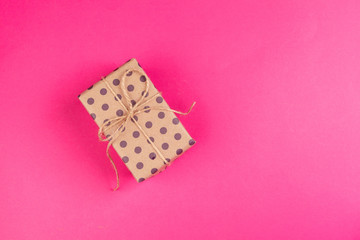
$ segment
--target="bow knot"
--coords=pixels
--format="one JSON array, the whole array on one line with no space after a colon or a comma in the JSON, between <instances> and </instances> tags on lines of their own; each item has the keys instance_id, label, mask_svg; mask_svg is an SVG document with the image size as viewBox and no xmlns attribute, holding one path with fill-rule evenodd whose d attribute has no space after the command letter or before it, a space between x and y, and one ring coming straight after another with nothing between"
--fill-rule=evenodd
<instances>
[{"instance_id":1,"label":"bow knot","mask_svg":"<svg viewBox=\"0 0 360 240\"><path fill-rule=\"evenodd\" d=\"M136 109L134 107L130 107L127 113L128 113L128 117L131 119L132 118L139 113L136 112Z\"/></svg>"}]
</instances>

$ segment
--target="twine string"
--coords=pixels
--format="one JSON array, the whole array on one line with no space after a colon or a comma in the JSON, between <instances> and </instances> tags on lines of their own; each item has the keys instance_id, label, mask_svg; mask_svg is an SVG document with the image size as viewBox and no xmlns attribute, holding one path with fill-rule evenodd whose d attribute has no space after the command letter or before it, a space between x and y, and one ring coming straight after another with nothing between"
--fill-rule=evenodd
<instances>
[{"instance_id":1,"label":"twine string","mask_svg":"<svg viewBox=\"0 0 360 240\"><path fill-rule=\"evenodd\" d=\"M128 107L120 100L118 96L107 81L103 77L102 80L108 89L114 96L119 103L125 111L122 116L112 118L105 122L101 125L98 132L98 136L100 141L108 141L106 152L107 156L111 163L115 172L117 182L114 191L119 188L119 176L118 171L109 151L110 147L114 142L121 134L125 129L125 127L131 120L146 138L153 148L161 158L165 165L169 165L169 163L155 144L151 140L144 130L139 124L134 117L146 111L154 110L163 111L167 111L172 112L183 115L186 115L190 113L196 102L193 103L187 112L181 112L170 108L166 108L151 106L147 108L141 108L146 104L153 100L157 96L161 95L159 91L154 95L146 100L145 99L148 95L150 86L148 78L145 78L145 89L142 95L138 101L133 105L130 97L127 91L125 86L126 76L130 76L135 72L141 75L143 73L135 69L127 69L121 78L120 87Z\"/></svg>"}]
</instances>

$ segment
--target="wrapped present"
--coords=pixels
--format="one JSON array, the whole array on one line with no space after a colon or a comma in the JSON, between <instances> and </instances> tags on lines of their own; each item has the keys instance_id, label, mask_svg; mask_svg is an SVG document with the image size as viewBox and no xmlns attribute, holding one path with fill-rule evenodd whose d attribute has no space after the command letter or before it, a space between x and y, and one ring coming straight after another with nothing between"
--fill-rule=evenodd
<instances>
[{"instance_id":1,"label":"wrapped present","mask_svg":"<svg viewBox=\"0 0 360 240\"><path fill-rule=\"evenodd\" d=\"M112 145L115 150L139 183L150 177L157 174L162 171L178 157L191 147L195 142L188 133L174 113L185 114L171 109L135 59L132 59L89 88L79 95L79 99L99 127L99 139L102 141L108 141L107 154L115 170L117 177L117 187L119 186L117 170L113 161L109 153L109 147Z\"/></svg>"}]
</instances>

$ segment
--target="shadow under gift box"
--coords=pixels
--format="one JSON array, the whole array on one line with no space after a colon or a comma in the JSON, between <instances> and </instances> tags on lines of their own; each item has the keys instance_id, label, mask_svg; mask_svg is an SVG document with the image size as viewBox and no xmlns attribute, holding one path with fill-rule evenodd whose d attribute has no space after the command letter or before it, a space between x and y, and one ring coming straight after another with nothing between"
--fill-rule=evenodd
<instances>
[{"instance_id":1,"label":"shadow under gift box","mask_svg":"<svg viewBox=\"0 0 360 240\"><path fill-rule=\"evenodd\" d=\"M121 116L127 111L122 105L129 107L124 98L120 83L122 77L127 70L134 70L127 73L125 79L125 89L130 97L133 105L140 99L145 89L145 81L148 80L149 84L149 91L145 100L150 98L158 93L158 91L135 59L131 59L123 65L95 84L79 95L79 99L99 127L110 119ZM191 137L173 112L152 109L134 116L135 119L169 164L191 147L195 142ZM153 145L149 143L148 139L133 121L128 121L123 132L115 139L112 145L116 151L138 182L141 182L150 177L164 170L166 165L164 161L157 153ZM159 95L145 105L140 108L156 107L170 109L165 100ZM102 81L106 81L113 91L109 90L107 84ZM114 93L117 95L118 99L115 97ZM118 100L122 101L123 105Z\"/></svg>"}]
</instances>

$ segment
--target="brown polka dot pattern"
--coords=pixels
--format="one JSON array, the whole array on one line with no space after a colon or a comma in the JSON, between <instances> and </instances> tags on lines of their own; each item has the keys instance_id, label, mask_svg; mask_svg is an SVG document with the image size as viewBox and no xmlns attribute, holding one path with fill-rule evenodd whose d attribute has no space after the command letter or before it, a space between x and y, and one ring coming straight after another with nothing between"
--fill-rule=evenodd
<instances>
[{"instance_id":1,"label":"brown polka dot pattern","mask_svg":"<svg viewBox=\"0 0 360 240\"><path fill-rule=\"evenodd\" d=\"M107 122L106 126L108 126L112 123L107 119L106 119L102 122L105 123Z\"/></svg>"},{"instance_id":2,"label":"brown polka dot pattern","mask_svg":"<svg viewBox=\"0 0 360 240\"><path fill-rule=\"evenodd\" d=\"M125 148L127 146L127 142L123 140L123 141L120 142L120 147Z\"/></svg>"},{"instance_id":3,"label":"brown polka dot pattern","mask_svg":"<svg viewBox=\"0 0 360 240\"><path fill-rule=\"evenodd\" d=\"M131 118L132 123L133 121L134 123L133 119L135 119L135 121L138 121L138 117L136 116L134 116L132 120Z\"/></svg>"},{"instance_id":4,"label":"brown polka dot pattern","mask_svg":"<svg viewBox=\"0 0 360 240\"><path fill-rule=\"evenodd\" d=\"M183 153L183 150L181 149L177 149L176 152L177 155L179 155Z\"/></svg>"},{"instance_id":5,"label":"brown polka dot pattern","mask_svg":"<svg viewBox=\"0 0 360 240\"><path fill-rule=\"evenodd\" d=\"M106 88L102 88L100 91L100 94L103 95L107 94L107 92Z\"/></svg>"},{"instance_id":6,"label":"brown polka dot pattern","mask_svg":"<svg viewBox=\"0 0 360 240\"><path fill-rule=\"evenodd\" d=\"M113 81L113 85L116 86L118 86L120 84L120 80L118 79L114 79Z\"/></svg>"},{"instance_id":7,"label":"brown polka dot pattern","mask_svg":"<svg viewBox=\"0 0 360 240\"><path fill-rule=\"evenodd\" d=\"M88 98L87 102L90 106L91 105L94 103L94 99L92 98Z\"/></svg>"},{"instance_id":8,"label":"brown polka dot pattern","mask_svg":"<svg viewBox=\"0 0 360 240\"><path fill-rule=\"evenodd\" d=\"M151 121L147 121L145 124L146 128L151 128L152 126L152 122Z\"/></svg>"},{"instance_id":9,"label":"brown polka dot pattern","mask_svg":"<svg viewBox=\"0 0 360 240\"><path fill-rule=\"evenodd\" d=\"M191 138L174 113L156 110L145 111L135 116L128 123L125 129L113 143L113 147L139 183L150 177L164 170L166 166L152 145L153 143L165 158L167 162L172 162L178 157L195 144L195 140ZM127 103L124 99L122 90L120 89L122 76L127 69L135 69L141 71L142 75L133 71L127 72L125 87L131 99L131 104L135 105L142 95L145 87L145 80L149 79L149 93L145 96L149 97L159 93L135 59L132 59L108 75L105 79L116 94L118 99L111 92L103 81L99 81L80 94L79 99L99 127L105 122L108 123L110 119L117 117L123 116L126 111L119 102L118 98L125 106L129 107ZM146 104L145 108L153 106L161 108L170 108L162 96L158 96ZM139 124L148 136L152 144L148 140L141 132L135 123Z\"/></svg>"},{"instance_id":10,"label":"brown polka dot pattern","mask_svg":"<svg viewBox=\"0 0 360 240\"><path fill-rule=\"evenodd\" d=\"M125 157L122 157L122 159L124 163L128 163L129 162L129 158L127 156L123 156Z\"/></svg>"},{"instance_id":11,"label":"brown polka dot pattern","mask_svg":"<svg viewBox=\"0 0 360 240\"><path fill-rule=\"evenodd\" d=\"M103 110L106 111L109 109L109 105L107 104L103 104L102 107Z\"/></svg>"},{"instance_id":12,"label":"brown polka dot pattern","mask_svg":"<svg viewBox=\"0 0 360 240\"><path fill-rule=\"evenodd\" d=\"M141 95L143 96L145 93L145 91L142 91ZM149 96L149 94L148 92L145 96L145 98Z\"/></svg>"},{"instance_id":13,"label":"brown polka dot pattern","mask_svg":"<svg viewBox=\"0 0 360 240\"><path fill-rule=\"evenodd\" d=\"M132 85L128 85L127 90L130 92L134 91L134 86Z\"/></svg>"},{"instance_id":14,"label":"brown polka dot pattern","mask_svg":"<svg viewBox=\"0 0 360 240\"><path fill-rule=\"evenodd\" d=\"M141 162L138 162L136 165L136 166L138 169L142 169L144 166L145 165Z\"/></svg>"},{"instance_id":15,"label":"brown polka dot pattern","mask_svg":"<svg viewBox=\"0 0 360 240\"><path fill-rule=\"evenodd\" d=\"M152 142L156 141L155 140L153 137L149 137L149 138L151 141ZM149 140L146 141L150 144L151 144Z\"/></svg>"},{"instance_id":16,"label":"brown polka dot pattern","mask_svg":"<svg viewBox=\"0 0 360 240\"><path fill-rule=\"evenodd\" d=\"M149 154L149 158L152 160L154 160L156 158L156 154L153 152Z\"/></svg>"},{"instance_id":17,"label":"brown polka dot pattern","mask_svg":"<svg viewBox=\"0 0 360 240\"><path fill-rule=\"evenodd\" d=\"M159 112L158 115L159 120L160 119L164 119L165 115L165 113L163 112Z\"/></svg>"},{"instance_id":18,"label":"brown polka dot pattern","mask_svg":"<svg viewBox=\"0 0 360 240\"><path fill-rule=\"evenodd\" d=\"M133 133L133 137L136 138L138 138L140 135L139 131L134 131Z\"/></svg>"},{"instance_id":19,"label":"brown polka dot pattern","mask_svg":"<svg viewBox=\"0 0 360 240\"><path fill-rule=\"evenodd\" d=\"M138 154L141 153L142 149L140 146L137 146L137 148L136 146L134 150L135 152L136 153Z\"/></svg>"},{"instance_id":20,"label":"brown polka dot pattern","mask_svg":"<svg viewBox=\"0 0 360 240\"><path fill-rule=\"evenodd\" d=\"M116 111L116 114L118 117L123 116L124 113L123 110L120 109Z\"/></svg>"},{"instance_id":21,"label":"brown polka dot pattern","mask_svg":"<svg viewBox=\"0 0 360 240\"><path fill-rule=\"evenodd\" d=\"M167 128L166 127L162 127L161 129L160 127L160 133L162 134L166 134L167 132Z\"/></svg>"},{"instance_id":22,"label":"brown polka dot pattern","mask_svg":"<svg viewBox=\"0 0 360 240\"><path fill-rule=\"evenodd\" d=\"M145 106L144 109L146 109L150 108L150 106ZM152 110L147 110L143 112L148 113Z\"/></svg>"},{"instance_id":23,"label":"brown polka dot pattern","mask_svg":"<svg viewBox=\"0 0 360 240\"><path fill-rule=\"evenodd\" d=\"M176 133L174 136L174 137L176 140L180 140L181 138L181 134L180 133Z\"/></svg>"},{"instance_id":24,"label":"brown polka dot pattern","mask_svg":"<svg viewBox=\"0 0 360 240\"><path fill-rule=\"evenodd\" d=\"M119 98L121 101L122 97L121 94L117 94L117 99L114 95L114 98L117 102Z\"/></svg>"},{"instance_id":25,"label":"brown polka dot pattern","mask_svg":"<svg viewBox=\"0 0 360 240\"><path fill-rule=\"evenodd\" d=\"M163 102L163 98L159 96L159 97L156 98L156 102L158 103L162 103Z\"/></svg>"}]
</instances>

